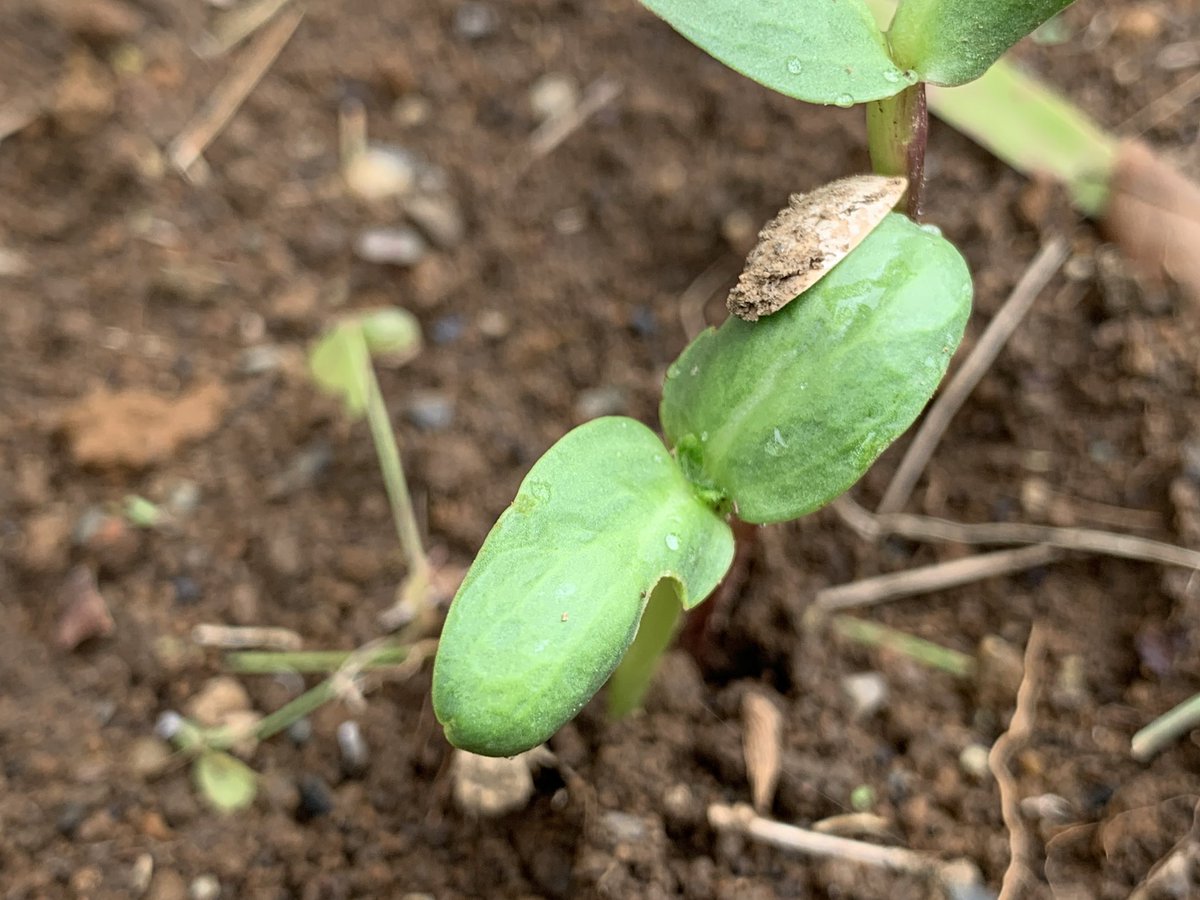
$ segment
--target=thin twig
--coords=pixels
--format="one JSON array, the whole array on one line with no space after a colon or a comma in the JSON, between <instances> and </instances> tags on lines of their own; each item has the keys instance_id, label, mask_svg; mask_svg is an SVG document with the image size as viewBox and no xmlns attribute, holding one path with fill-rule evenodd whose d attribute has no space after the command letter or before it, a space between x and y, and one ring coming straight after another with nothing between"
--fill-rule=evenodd
<instances>
[{"instance_id":1,"label":"thin twig","mask_svg":"<svg viewBox=\"0 0 1200 900\"><path fill-rule=\"evenodd\" d=\"M921 875L936 874L941 861L905 848L880 846L850 839L803 829L758 816L748 804L733 805L713 804L708 807L708 821L715 830L738 833L779 848L813 856L835 858L893 871Z\"/></svg>"},{"instance_id":2,"label":"thin twig","mask_svg":"<svg viewBox=\"0 0 1200 900\"><path fill-rule=\"evenodd\" d=\"M1200 727L1200 694L1196 694L1153 721L1135 733L1131 741L1131 754L1136 760L1145 762L1154 757L1169 744L1196 727Z\"/></svg>"},{"instance_id":3,"label":"thin twig","mask_svg":"<svg viewBox=\"0 0 1200 900\"><path fill-rule=\"evenodd\" d=\"M590 84L579 101L571 110L549 119L535 130L529 140L529 154L517 167L512 180L517 181L539 160L551 153L592 116L619 96L623 87L615 81L602 77Z\"/></svg>"},{"instance_id":4,"label":"thin twig","mask_svg":"<svg viewBox=\"0 0 1200 900\"><path fill-rule=\"evenodd\" d=\"M237 8L223 14L199 49L199 55L206 59L217 57L226 53L272 19L291 0L259 0L249 5Z\"/></svg>"},{"instance_id":5,"label":"thin twig","mask_svg":"<svg viewBox=\"0 0 1200 900\"><path fill-rule=\"evenodd\" d=\"M198 624L192 630L192 641L202 646L234 650L245 650L257 648L265 648L282 651L298 651L303 642L301 636L291 629L276 627L262 627L252 626L238 627L215 624Z\"/></svg>"},{"instance_id":6,"label":"thin twig","mask_svg":"<svg viewBox=\"0 0 1200 900\"><path fill-rule=\"evenodd\" d=\"M1121 134L1139 136L1170 118L1200 97L1200 73L1197 73L1127 118L1117 129Z\"/></svg>"},{"instance_id":7,"label":"thin twig","mask_svg":"<svg viewBox=\"0 0 1200 900\"><path fill-rule=\"evenodd\" d=\"M998 738L988 755L988 767L997 781L1002 817L1009 834L1010 860L1002 882L999 900L1011 900L1023 884L1035 877L1033 868L1036 849L1021 814L1016 780L1009 769L1009 763L1013 755L1031 736L1041 681L1042 658L1044 653L1045 637L1039 624L1035 623L1031 629L1024 655L1024 671L1017 695L1015 709L1007 731Z\"/></svg>"},{"instance_id":8,"label":"thin twig","mask_svg":"<svg viewBox=\"0 0 1200 900\"><path fill-rule=\"evenodd\" d=\"M996 576L1024 570L1056 561L1064 555L1060 549L1046 545L1032 546L981 554L961 559L925 566L897 573L882 575L823 589L816 594L814 605L826 612L878 604L893 599L936 591Z\"/></svg>"},{"instance_id":9,"label":"thin twig","mask_svg":"<svg viewBox=\"0 0 1200 900\"><path fill-rule=\"evenodd\" d=\"M1061 549L1171 565L1194 570L1200 569L1200 551L1135 536L1084 528L1068 528L1022 523L991 523L969 524L910 514L871 514L845 496L831 504L847 524L865 538L876 540L891 535L917 540L928 540L970 544L1046 544Z\"/></svg>"},{"instance_id":10,"label":"thin twig","mask_svg":"<svg viewBox=\"0 0 1200 900\"><path fill-rule=\"evenodd\" d=\"M225 127L276 59L298 26L304 14L302 10L290 10L280 16L239 59L234 67L221 82L203 109L188 124L170 145L168 155L174 165L186 176L211 142Z\"/></svg>"},{"instance_id":11,"label":"thin twig","mask_svg":"<svg viewBox=\"0 0 1200 900\"><path fill-rule=\"evenodd\" d=\"M879 513L892 513L902 509L907 502L934 449L941 439L952 418L989 368L1036 298L1068 257L1068 244L1062 237L1055 237L1043 245L1000 310L992 319L966 361L950 380L930 409L902 460L878 507Z\"/></svg>"}]
</instances>

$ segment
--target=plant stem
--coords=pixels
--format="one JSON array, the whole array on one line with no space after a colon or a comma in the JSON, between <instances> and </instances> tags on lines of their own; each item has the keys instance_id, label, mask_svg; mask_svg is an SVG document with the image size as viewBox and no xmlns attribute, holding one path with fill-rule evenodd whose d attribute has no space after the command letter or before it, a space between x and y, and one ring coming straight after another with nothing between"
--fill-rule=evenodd
<instances>
[{"instance_id":1,"label":"plant stem","mask_svg":"<svg viewBox=\"0 0 1200 900\"><path fill-rule=\"evenodd\" d=\"M830 628L843 637L867 646L878 647L902 654L924 665L947 672L958 677L969 678L975 674L975 660L971 656L879 624L847 615L837 615L830 620Z\"/></svg>"},{"instance_id":2,"label":"plant stem","mask_svg":"<svg viewBox=\"0 0 1200 900\"><path fill-rule=\"evenodd\" d=\"M404 597L415 601L419 607L423 607L429 579L429 563L423 548L422 541L395 438L373 365L368 362L365 373L366 393L366 415L384 482L399 539L408 561L408 569ZM359 339L365 344L365 339L359 331ZM366 359L371 359L367 350Z\"/></svg>"},{"instance_id":3,"label":"plant stem","mask_svg":"<svg viewBox=\"0 0 1200 900\"><path fill-rule=\"evenodd\" d=\"M284 652L260 651L242 651L225 654L225 667L236 674L325 673L337 670L350 658L354 651L306 651ZM382 650L362 668L370 669L394 666L405 661L409 651L407 646L401 646Z\"/></svg>"},{"instance_id":4,"label":"plant stem","mask_svg":"<svg viewBox=\"0 0 1200 900\"><path fill-rule=\"evenodd\" d=\"M924 189L924 164L928 133L928 113L924 83L918 83L907 88L894 96L866 104L869 149L873 167L877 174L907 177L909 184L903 203L910 218L919 221Z\"/></svg>"},{"instance_id":5,"label":"plant stem","mask_svg":"<svg viewBox=\"0 0 1200 900\"><path fill-rule=\"evenodd\" d=\"M674 584L665 577L654 586L647 602L636 637L610 679L608 685L608 710L612 718L620 718L639 707L661 656L670 643L682 612Z\"/></svg>"}]
</instances>

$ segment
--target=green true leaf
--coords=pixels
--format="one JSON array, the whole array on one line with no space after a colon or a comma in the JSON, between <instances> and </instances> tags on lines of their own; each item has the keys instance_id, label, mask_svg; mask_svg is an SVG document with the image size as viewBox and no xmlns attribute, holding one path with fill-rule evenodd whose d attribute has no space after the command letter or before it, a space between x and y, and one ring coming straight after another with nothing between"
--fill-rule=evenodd
<instances>
[{"instance_id":1,"label":"green true leaf","mask_svg":"<svg viewBox=\"0 0 1200 900\"><path fill-rule=\"evenodd\" d=\"M1074 0L904 0L899 7L888 34L895 60L919 73L922 80L941 85L960 85L978 78L1011 46L1070 4Z\"/></svg>"},{"instance_id":2,"label":"green true leaf","mask_svg":"<svg viewBox=\"0 0 1200 900\"><path fill-rule=\"evenodd\" d=\"M341 399L349 415L355 417L362 414L366 407L369 389L368 368L370 364L370 355L361 324L356 320L348 320L337 325L325 334L311 350L309 360L310 373L321 389Z\"/></svg>"},{"instance_id":3,"label":"green true leaf","mask_svg":"<svg viewBox=\"0 0 1200 900\"><path fill-rule=\"evenodd\" d=\"M643 4L695 44L731 68L776 91L808 102L846 106L891 96L916 81L915 75L898 68L888 54L886 42L864 0L642 0Z\"/></svg>"},{"instance_id":4,"label":"green true leaf","mask_svg":"<svg viewBox=\"0 0 1200 900\"><path fill-rule=\"evenodd\" d=\"M663 428L689 478L706 490L716 490L732 501L740 518L754 524L790 520L820 507L851 486L887 446L909 427L935 390L963 333L973 290L968 270L957 250L937 233L892 213L819 283L778 312L753 324L731 317L718 330L708 329L690 345L668 371L661 408Z\"/></svg>"},{"instance_id":5,"label":"green true leaf","mask_svg":"<svg viewBox=\"0 0 1200 900\"><path fill-rule=\"evenodd\" d=\"M194 761L193 774L198 788L209 803L219 812L233 812L246 808L254 799L257 787L255 773L242 762L222 751L207 750Z\"/></svg>"},{"instance_id":6,"label":"green true leaf","mask_svg":"<svg viewBox=\"0 0 1200 900\"><path fill-rule=\"evenodd\" d=\"M433 706L450 742L467 751L494 756L513 755L541 743L578 712L609 676L634 638L648 597L660 582L668 582L682 607L691 608L711 592L732 563L733 539L729 526L698 497L657 436L639 422L608 416L571 430L532 467L513 502L492 529L452 603L440 639L433 677Z\"/></svg>"}]
</instances>

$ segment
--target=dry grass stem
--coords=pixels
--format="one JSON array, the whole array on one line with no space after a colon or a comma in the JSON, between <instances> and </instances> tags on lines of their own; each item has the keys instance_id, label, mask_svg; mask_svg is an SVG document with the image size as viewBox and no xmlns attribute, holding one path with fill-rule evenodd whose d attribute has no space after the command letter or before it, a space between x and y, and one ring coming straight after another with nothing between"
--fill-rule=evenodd
<instances>
[{"instance_id":1,"label":"dry grass stem","mask_svg":"<svg viewBox=\"0 0 1200 900\"><path fill-rule=\"evenodd\" d=\"M1021 814L1016 780L1009 768L1010 761L1015 752L1024 745L1032 733L1037 701L1040 690L1045 639L1041 626L1035 623L1031 630L1024 653L1024 671L1017 695L1015 709L1007 731L998 738L989 753L988 764L998 786L1002 817L1009 833L1010 861L1002 882L999 900L1010 900L1017 896L1022 886L1035 878L1034 870L1036 849Z\"/></svg>"},{"instance_id":2,"label":"dry grass stem","mask_svg":"<svg viewBox=\"0 0 1200 900\"><path fill-rule=\"evenodd\" d=\"M1034 301L1068 257L1068 245L1065 239L1057 236L1043 245L999 311L993 318L966 360L942 390L925 417L915 437L907 450L878 507L878 512L882 514L898 512L906 504L930 457L957 411L985 374Z\"/></svg>"},{"instance_id":3,"label":"dry grass stem","mask_svg":"<svg viewBox=\"0 0 1200 900\"><path fill-rule=\"evenodd\" d=\"M713 804L708 807L708 819L712 827L719 831L730 831L779 848L811 856L841 859L873 867L911 874L936 874L942 864L939 860L905 848L886 847L804 829L758 816L749 805L735 805Z\"/></svg>"},{"instance_id":4,"label":"dry grass stem","mask_svg":"<svg viewBox=\"0 0 1200 900\"><path fill-rule=\"evenodd\" d=\"M1121 124L1117 130L1122 134L1128 136L1139 136L1166 121L1193 103L1200 95L1200 73L1197 73L1166 93L1140 109Z\"/></svg>"},{"instance_id":5,"label":"dry grass stem","mask_svg":"<svg viewBox=\"0 0 1200 900\"><path fill-rule=\"evenodd\" d=\"M1000 575L1021 571L1058 560L1064 553L1057 548L1046 545L1032 546L981 554L966 558L921 567L901 572L877 576L846 584L823 589L816 594L815 606L824 612L836 611L878 604L889 600L936 591Z\"/></svg>"},{"instance_id":6,"label":"dry grass stem","mask_svg":"<svg viewBox=\"0 0 1200 900\"><path fill-rule=\"evenodd\" d=\"M194 117L172 143L167 154L175 167L186 176L211 142L225 127L276 59L295 31L304 15L303 11L291 10L279 17L239 59L234 67L221 82L201 111Z\"/></svg>"},{"instance_id":7,"label":"dry grass stem","mask_svg":"<svg viewBox=\"0 0 1200 900\"><path fill-rule=\"evenodd\" d=\"M864 538L874 540L893 535L915 540L940 541L968 544L1044 544L1064 550L1098 554L1200 570L1200 551L1135 536L1086 528L1068 528L1022 523L990 523L970 524L910 514L871 514L844 495L832 504L843 521Z\"/></svg>"},{"instance_id":8,"label":"dry grass stem","mask_svg":"<svg viewBox=\"0 0 1200 900\"><path fill-rule=\"evenodd\" d=\"M199 55L206 59L224 55L268 22L292 0L258 0L243 7L239 7L223 14L218 20L204 44L199 50Z\"/></svg>"},{"instance_id":9,"label":"dry grass stem","mask_svg":"<svg viewBox=\"0 0 1200 900\"><path fill-rule=\"evenodd\" d=\"M194 642L202 646L233 650L262 649L293 651L301 649L303 642L301 636L293 630L284 628L248 626L243 627L227 626L216 624L198 624L193 629L191 635Z\"/></svg>"},{"instance_id":10,"label":"dry grass stem","mask_svg":"<svg viewBox=\"0 0 1200 900\"><path fill-rule=\"evenodd\" d=\"M623 86L608 78L600 78L590 84L577 105L564 115L552 117L534 131L529 140L530 157L525 168L552 152L591 117L619 96Z\"/></svg>"},{"instance_id":11,"label":"dry grass stem","mask_svg":"<svg viewBox=\"0 0 1200 900\"><path fill-rule=\"evenodd\" d=\"M771 700L759 693L751 691L745 694L742 701L743 735L743 750L749 784L754 807L760 811L770 810L781 769L782 716L778 708Z\"/></svg>"}]
</instances>

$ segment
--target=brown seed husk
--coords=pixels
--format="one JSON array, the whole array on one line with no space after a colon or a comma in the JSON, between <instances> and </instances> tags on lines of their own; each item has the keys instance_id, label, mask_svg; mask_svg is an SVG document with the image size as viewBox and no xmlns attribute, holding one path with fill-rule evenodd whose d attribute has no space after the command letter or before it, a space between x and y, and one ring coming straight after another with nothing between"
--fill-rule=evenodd
<instances>
[{"instance_id":1,"label":"brown seed husk","mask_svg":"<svg viewBox=\"0 0 1200 900\"><path fill-rule=\"evenodd\" d=\"M749 322L776 312L812 286L857 246L885 217L902 197L907 187L906 178L874 175L861 175L838 180L807 193L791 196L788 206L761 230L757 244L748 256L745 268L726 302L731 313Z\"/></svg>"}]
</instances>

